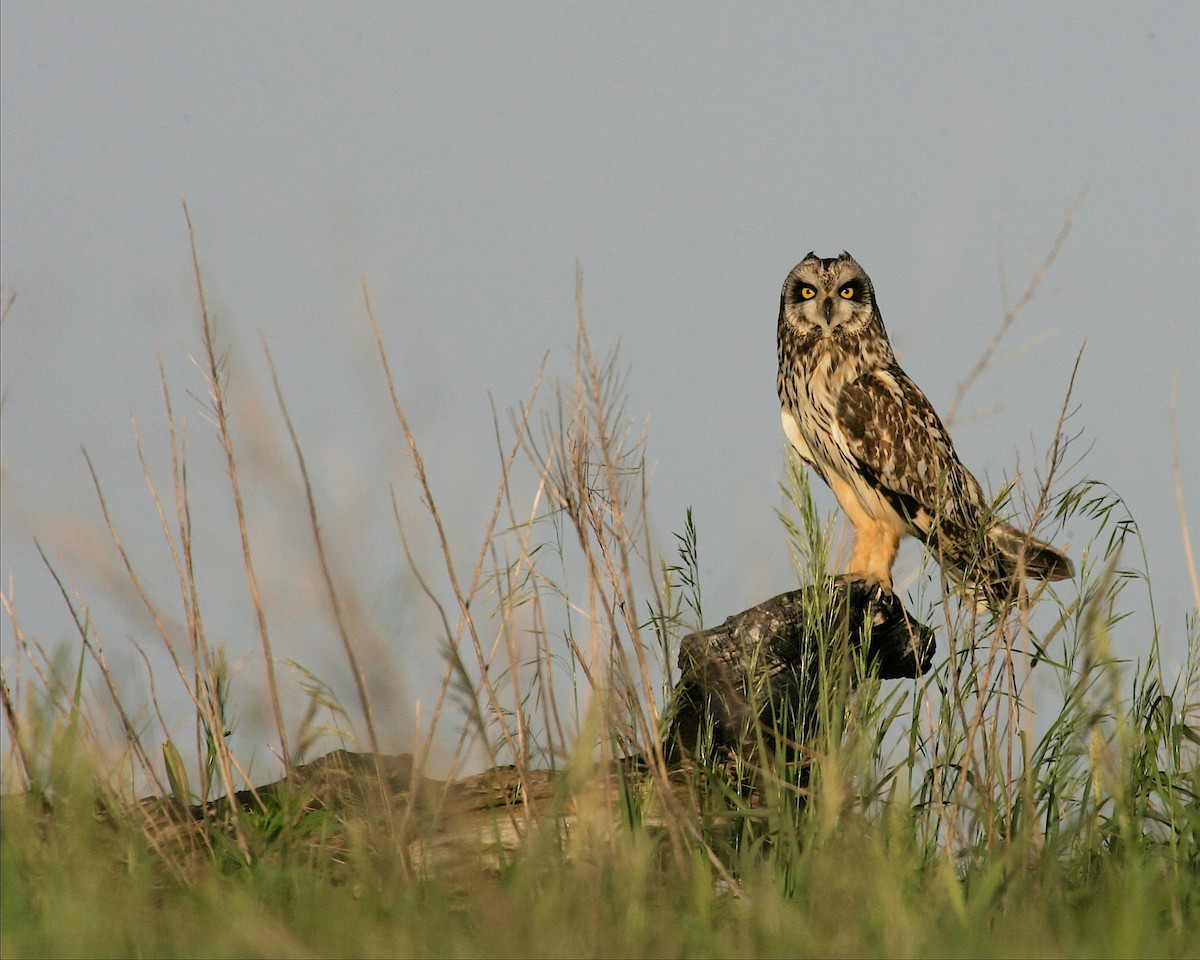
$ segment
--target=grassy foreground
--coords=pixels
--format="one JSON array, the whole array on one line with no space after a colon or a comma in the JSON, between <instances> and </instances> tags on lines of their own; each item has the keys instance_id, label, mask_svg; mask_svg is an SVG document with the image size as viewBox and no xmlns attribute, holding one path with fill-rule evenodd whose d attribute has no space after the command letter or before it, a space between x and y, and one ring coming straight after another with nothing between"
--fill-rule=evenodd
<instances>
[{"instance_id":1,"label":"grassy foreground","mask_svg":"<svg viewBox=\"0 0 1200 960\"><path fill-rule=\"evenodd\" d=\"M436 797L420 809L364 776L353 804L320 804L300 786L231 806L219 800L251 784L228 734L232 652L210 643L198 600L187 467L167 386L172 489L150 491L163 519L164 549L179 574L176 595L152 596L97 491L125 573L159 632L136 639L166 649L180 685L194 707L184 739L176 722L125 704L84 597L63 589L80 631L75 650L46 651L4 597L23 670L5 664L4 708L9 737L0 825L0 951L5 956L558 955L1200 956L1200 639L1194 618L1183 628L1184 669L1167 670L1155 635L1141 663L1119 661L1112 637L1130 604L1150 604L1149 582L1123 560L1137 549L1137 529L1118 497L1096 482L1054 491L1068 443L1060 437L1021 520L1048 529L1070 517L1094 535L1076 554L1080 574L1069 589L981 618L941 591L912 600L939 631L936 668L920 681L822 684L822 734L808 747L809 786L792 767L671 773L658 745L678 638L703 618L692 518L669 559L650 542L640 438L630 434L616 362L594 358L580 314L576 374L513 416L493 512L474 566L459 570L442 542L442 591L410 550L403 503L395 507L397 541L440 624L447 671L413 750L418 775L448 735L456 748L449 767L511 765L519 788L495 807L495 826L525 838L490 863L453 867L420 853L435 835ZM370 616L345 599L352 575L328 548L311 477L276 378L281 431L292 448L308 511L313 577L324 587L332 644L343 650L358 702L344 707L311 675L306 710L275 665L292 655L268 628L277 616L256 587L261 574L221 355L200 289L208 413L221 441L257 634L276 749L286 771L333 742L315 719L318 711L377 754L386 721L369 683L378 654L360 640ZM803 581L822 578L833 550L832 524L815 515L802 472L792 471L782 517ZM379 337L379 354L401 445L413 459L426 515L441 539L444 527ZM614 759L640 752L645 770L625 781L609 772ZM556 770L560 788L533 802L535 773ZM122 728L114 745L103 718L117 712ZM757 788L738 790L740 772Z\"/></svg>"}]
</instances>

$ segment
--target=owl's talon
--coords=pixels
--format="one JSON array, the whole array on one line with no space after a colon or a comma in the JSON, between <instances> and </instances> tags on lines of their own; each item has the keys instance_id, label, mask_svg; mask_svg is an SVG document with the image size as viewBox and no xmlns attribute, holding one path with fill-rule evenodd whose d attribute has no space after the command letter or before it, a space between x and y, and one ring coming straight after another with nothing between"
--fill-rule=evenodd
<instances>
[{"instance_id":1,"label":"owl's talon","mask_svg":"<svg viewBox=\"0 0 1200 960\"><path fill-rule=\"evenodd\" d=\"M881 603L895 601L895 595L891 587L876 579L865 574L854 572L848 572L831 577L832 582L843 586L847 589L858 589L867 593L869 600Z\"/></svg>"}]
</instances>

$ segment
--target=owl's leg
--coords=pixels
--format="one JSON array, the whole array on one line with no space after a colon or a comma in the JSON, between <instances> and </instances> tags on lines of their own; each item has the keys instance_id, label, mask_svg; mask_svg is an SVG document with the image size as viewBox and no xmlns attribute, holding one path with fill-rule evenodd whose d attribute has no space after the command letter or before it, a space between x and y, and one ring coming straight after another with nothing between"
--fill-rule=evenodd
<instances>
[{"instance_id":1,"label":"owl's leg","mask_svg":"<svg viewBox=\"0 0 1200 960\"><path fill-rule=\"evenodd\" d=\"M892 593L891 570L898 551L899 533L894 524L887 518L879 519L868 512L850 485L840 478L834 477L829 484L854 527L854 542L847 575L850 579L861 579L877 586L888 594Z\"/></svg>"},{"instance_id":2,"label":"owl's leg","mask_svg":"<svg viewBox=\"0 0 1200 960\"><path fill-rule=\"evenodd\" d=\"M887 593L892 593L892 567L898 551L899 536L891 524L864 516L861 523L855 523L855 538L849 566L849 575L879 586Z\"/></svg>"},{"instance_id":3,"label":"owl's leg","mask_svg":"<svg viewBox=\"0 0 1200 960\"><path fill-rule=\"evenodd\" d=\"M871 551L865 562L867 579L878 583L885 588L888 593L892 593L892 569L899 550L900 533L887 519L875 520L875 529L871 545Z\"/></svg>"}]
</instances>

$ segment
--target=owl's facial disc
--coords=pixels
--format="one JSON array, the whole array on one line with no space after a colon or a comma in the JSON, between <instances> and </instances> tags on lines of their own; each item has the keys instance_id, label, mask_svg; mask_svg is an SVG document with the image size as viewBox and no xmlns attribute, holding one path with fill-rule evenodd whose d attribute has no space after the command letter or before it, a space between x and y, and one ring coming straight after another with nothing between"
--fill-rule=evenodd
<instances>
[{"instance_id":1,"label":"owl's facial disc","mask_svg":"<svg viewBox=\"0 0 1200 960\"><path fill-rule=\"evenodd\" d=\"M811 255L795 267L789 276L784 288L785 316L795 329L804 336L821 338L857 332L869 323L873 313L868 281L855 261L844 253L839 258L823 259Z\"/></svg>"}]
</instances>

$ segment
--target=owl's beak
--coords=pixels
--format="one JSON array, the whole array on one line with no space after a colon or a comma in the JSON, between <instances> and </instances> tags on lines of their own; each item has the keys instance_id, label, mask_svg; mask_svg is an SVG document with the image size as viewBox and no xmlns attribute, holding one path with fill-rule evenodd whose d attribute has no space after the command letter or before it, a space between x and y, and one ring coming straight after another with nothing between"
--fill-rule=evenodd
<instances>
[{"instance_id":1,"label":"owl's beak","mask_svg":"<svg viewBox=\"0 0 1200 960\"><path fill-rule=\"evenodd\" d=\"M827 297L823 302L822 309L824 316L827 322L831 321L834 307L834 303L832 299Z\"/></svg>"}]
</instances>

